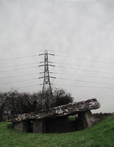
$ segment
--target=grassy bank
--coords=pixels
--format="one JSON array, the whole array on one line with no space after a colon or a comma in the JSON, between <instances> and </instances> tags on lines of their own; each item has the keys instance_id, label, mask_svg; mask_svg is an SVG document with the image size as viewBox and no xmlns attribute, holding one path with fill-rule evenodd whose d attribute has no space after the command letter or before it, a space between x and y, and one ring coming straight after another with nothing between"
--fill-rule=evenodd
<instances>
[{"instance_id":1,"label":"grassy bank","mask_svg":"<svg viewBox=\"0 0 114 147\"><path fill-rule=\"evenodd\" d=\"M109 117L96 124L92 127L84 130L70 133L54 134L39 134L27 133L19 132L10 128L7 127L8 123L9 124L11 123L4 122L0 122L0 147L114 147L114 117Z\"/></svg>"}]
</instances>

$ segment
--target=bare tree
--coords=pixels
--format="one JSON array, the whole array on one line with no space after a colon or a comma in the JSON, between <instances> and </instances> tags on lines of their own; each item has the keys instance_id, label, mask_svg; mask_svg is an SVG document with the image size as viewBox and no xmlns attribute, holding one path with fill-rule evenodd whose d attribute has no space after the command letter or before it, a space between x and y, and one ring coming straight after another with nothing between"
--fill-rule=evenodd
<instances>
[{"instance_id":1,"label":"bare tree","mask_svg":"<svg viewBox=\"0 0 114 147\"><path fill-rule=\"evenodd\" d=\"M41 91L36 93L31 94L29 93L19 93L19 92L14 90L14 91L6 93L0 93L0 120L2 120L5 115L13 115L17 114L28 113L38 111L43 109L47 109L47 110L52 107L68 104L68 103L73 102L73 99L70 93L66 93L65 90L61 89L57 89L53 91L53 95L51 94L50 94L49 90L48 90L43 93Z\"/></svg>"}]
</instances>

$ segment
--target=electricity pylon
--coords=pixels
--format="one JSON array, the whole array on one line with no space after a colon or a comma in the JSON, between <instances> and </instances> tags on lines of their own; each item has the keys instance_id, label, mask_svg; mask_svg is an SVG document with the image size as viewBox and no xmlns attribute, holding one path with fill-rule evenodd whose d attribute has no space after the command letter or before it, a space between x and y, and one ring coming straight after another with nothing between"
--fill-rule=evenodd
<instances>
[{"instance_id":1,"label":"electricity pylon","mask_svg":"<svg viewBox=\"0 0 114 147\"><path fill-rule=\"evenodd\" d=\"M52 90L50 80L50 78L56 78L49 75L50 72L49 71L49 66L56 67L54 65L48 64L53 62L48 61L48 55L50 55L54 56L54 54L49 54L47 50L45 50L44 54L39 54L39 56L42 55L44 55L44 61L40 62L41 63L45 63L41 65L39 65L39 67L44 66L44 72L40 72L45 74L44 75L43 77L39 77L39 79L44 78L43 83L42 91L43 95L47 90L51 95L52 97Z\"/></svg>"}]
</instances>

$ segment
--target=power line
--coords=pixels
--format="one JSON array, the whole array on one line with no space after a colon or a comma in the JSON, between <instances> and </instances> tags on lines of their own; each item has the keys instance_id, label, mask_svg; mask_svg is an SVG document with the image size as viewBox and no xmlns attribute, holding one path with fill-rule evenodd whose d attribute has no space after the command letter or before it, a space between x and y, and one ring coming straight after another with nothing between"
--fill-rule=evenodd
<instances>
[{"instance_id":1,"label":"power line","mask_svg":"<svg viewBox=\"0 0 114 147\"><path fill-rule=\"evenodd\" d=\"M86 67L99 68L112 69L114 69L114 68L105 67L101 67L100 65L100 67L94 66L89 66L78 64L65 63L63 64L66 64L76 66L82 66ZM54 62L53 63L61 64L62 63ZM69 67L68 66L68 68L69 68Z\"/></svg>"},{"instance_id":2,"label":"power line","mask_svg":"<svg viewBox=\"0 0 114 147\"><path fill-rule=\"evenodd\" d=\"M0 67L0 68L9 67L21 66L26 65L33 64L37 64L38 62L34 63L30 63L22 64L13 65L5 66Z\"/></svg>"},{"instance_id":3,"label":"power line","mask_svg":"<svg viewBox=\"0 0 114 147\"><path fill-rule=\"evenodd\" d=\"M17 69L12 69L12 70L5 70L5 71L0 71L0 72L14 71L14 70L19 70L19 69L29 69L29 68L33 68L38 66L26 67L26 68L24 67L24 68L17 68ZM93 71L93 70L88 70L88 69L80 69L85 71L90 71L90 72L99 72L99 73L114 74L114 73L102 72L102 71ZM56 67L59 67L59 68L69 68L69 69L77 69L77 68L72 68L72 67L65 67L65 66L56 66ZM42 67L43 65L41 65ZM54 66L55 67L55 66Z\"/></svg>"},{"instance_id":4,"label":"power line","mask_svg":"<svg viewBox=\"0 0 114 147\"><path fill-rule=\"evenodd\" d=\"M1 84L7 84L20 82L27 81L35 80L37 78L31 78L33 79L28 79L20 81L21 80L17 81L9 82L4 83L0 83Z\"/></svg>"},{"instance_id":5,"label":"power line","mask_svg":"<svg viewBox=\"0 0 114 147\"><path fill-rule=\"evenodd\" d=\"M114 83L109 83L99 82L89 81L81 80L69 79L62 78L58 78L56 79L66 80L64 81L69 80L70 80L82 82L94 83L105 84L110 85L114 85Z\"/></svg>"},{"instance_id":6,"label":"power line","mask_svg":"<svg viewBox=\"0 0 114 147\"><path fill-rule=\"evenodd\" d=\"M86 88L98 88L101 89L99 88L104 89L114 89L114 88L108 87L100 87L88 86L75 85L65 85L64 83L63 87L64 86L76 87L81 88L81 87ZM58 85L62 85L60 84L55 84Z\"/></svg>"},{"instance_id":7,"label":"power line","mask_svg":"<svg viewBox=\"0 0 114 147\"><path fill-rule=\"evenodd\" d=\"M106 77L101 77L100 75L100 77L88 75L80 75L68 74L65 73L64 75L72 75L74 77L79 76L83 76L84 78L84 76L97 78L105 78L110 79L114 79L114 78ZM63 76L63 73L53 73L56 74L62 74Z\"/></svg>"},{"instance_id":8,"label":"power line","mask_svg":"<svg viewBox=\"0 0 114 147\"><path fill-rule=\"evenodd\" d=\"M31 66L33 67L22 68L12 69L12 70L0 71L1 72L13 71L23 69L27 69L36 67L38 66Z\"/></svg>"},{"instance_id":9,"label":"power line","mask_svg":"<svg viewBox=\"0 0 114 147\"><path fill-rule=\"evenodd\" d=\"M114 89L114 88L108 87L98 87L92 86L88 86L74 85L65 85L65 83L63 86L67 87L66 86L70 87L68 86L73 87L84 88L88 88L97 89L95 88L99 89L101 88L102 89ZM38 84L36 85L30 85L19 87L15 88L18 89L26 87L34 87L40 85ZM9 91L9 89L2 89L3 91L6 90L4 91ZM54 84L52 85L57 85L61 86L62 84Z\"/></svg>"},{"instance_id":10,"label":"power line","mask_svg":"<svg viewBox=\"0 0 114 147\"><path fill-rule=\"evenodd\" d=\"M34 86L38 86L38 84L36 85L31 85L19 87L18 88L30 87Z\"/></svg>"},{"instance_id":11,"label":"power line","mask_svg":"<svg viewBox=\"0 0 114 147\"><path fill-rule=\"evenodd\" d=\"M96 71L85 69L81 69L81 70L93 72L97 72L98 73L99 72L100 73L113 74L114 74L114 73L110 73L106 72ZM57 66L55 67L65 68L69 68L68 67L63 66ZM76 68L69 67L70 70L71 69L78 69Z\"/></svg>"},{"instance_id":12,"label":"power line","mask_svg":"<svg viewBox=\"0 0 114 147\"><path fill-rule=\"evenodd\" d=\"M89 53L85 54L81 53L80 55L80 53L76 53L76 56L81 56L79 55L86 57L84 56L88 56L89 55L89 56L95 58L99 58L97 57L104 59L106 60L107 58L108 56L108 58L113 59L114 59L112 56L108 55L106 55L106 57L102 56L99 57L99 55L97 56L96 54L96 56L92 54L88 54ZM60 54L56 55L59 56L64 56L66 55ZM74 56L70 56L70 57L74 57L75 58Z\"/></svg>"},{"instance_id":13,"label":"power line","mask_svg":"<svg viewBox=\"0 0 114 147\"><path fill-rule=\"evenodd\" d=\"M41 84L36 84L38 85L30 85L18 87L15 89L18 89L26 87L39 86ZM9 89L3 89L1 90L5 90L9 91ZM51 84L54 85L58 85L56 84Z\"/></svg>"},{"instance_id":14,"label":"power line","mask_svg":"<svg viewBox=\"0 0 114 147\"><path fill-rule=\"evenodd\" d=\"M25 56L12 58L2 59L0 59L0 61L4 61L17 59L25 58L34 57L38 55L32 55L30 56Z\"/></svg>"},{"instance_id":15,"label":"power line","mask_svg":"<svg viewBox=\"0 0 114 147\"><path fill-rule=\"evenodd\" d=\"M83 60L96 62L109 64L114 64L114 63L111 63L100 61L95 60L85 59L74 57L64 56L60 55L56 55L54 56L61 57L70 58L74 59Z\"/></svg>"},{"instance_id":16,"label":"power line","mask_svg":"<svg viewBox=\"0 0 114 147\"><path fill-rule=\"evenodd\" d=\"M33 74L27 74L16 76L6 77L0 78L0 79L11 78L16 77L20 77L30 75L34 75L39 73L35 73Z\"/></svg>"},{"instance_id":17,"label":"power line","mask_svg":"<svg viewBox=\"0 0 114 147\"><path fill-rule=\"evenodd\" d=\"M18 87L15 89L18 89L26 87L38 86L38 84L36 85L30 85ZM7 89L3 89L1 90L10 91Z\"/></svg>"}]
</instances>

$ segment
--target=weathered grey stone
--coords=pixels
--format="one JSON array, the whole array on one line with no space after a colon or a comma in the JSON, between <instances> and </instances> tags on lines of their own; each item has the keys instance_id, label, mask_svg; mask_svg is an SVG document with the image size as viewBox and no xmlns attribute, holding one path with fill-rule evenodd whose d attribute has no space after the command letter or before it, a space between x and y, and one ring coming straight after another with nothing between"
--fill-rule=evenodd
<instances>
[{"instance_id":1,"label":"weathered grey stone","mask_svg":"<svg viewBox=\"0 0 114 147\"><path fill-rule=\"evenodd\" d=\"M95 119L94 119L93 115L90 110L83 112L78 114L78 116L82 126L82 128L86 128L90 127L95 123Z\"/></svg>"},{"instance_id":2,"label":"weathered grey stone","mask_svg":"<svg viewBox=\"0 0 114 147\"><path fill-rule=\"evenodd\" d=\"M14 129L19 131L26 132L31 132L36 133L57 132L61 133L60 132L74 131L79 129L83 129L89 127L91 127L95 122L95 120L90 110L94 109L98 109L100 106L99 102L95 99L88 99L90 100L82 101L78 102L70 103L69 104L51 108L47 110L43 110L38 112L27 113L14 115L9 117L6 121L12 121L14 125ZM68 122L68 117L66 116L73 115L75 114L78 114L78 116L72 124ZM33 125L32 123L33 121Z\"/></svg>"},{"instance_id":3,"label":"weathered grey stone","mask_svg":"<svg viewBox=\"0 0 114 147\"><path fill-rule=\"evenodd\" d=\"M25 132L30 132L31 126L29 121L19 121L21 122L16 122L12 125L14 125L14 129L18 131Z\"/></svg>"},{"instance_id":4,"label":"weathered grey stone","mask_svg":"<svg viewBox=\"0 0 114 147\"><path fill-rule=\"evenodd\" d=\"M90 110L94 109L98 109L100 106L99 102L95 99L88 99L90 100L82 101L78 102L70 103L69 104L56 107L54 107L48 110L44 110L37 112L27 113L10 116L9 119L8 117L6 121L19 122L23 120L31 120L38 119L49 118L53 117L66 116L80 113Z\"/></svg>"},{"instance_id":5,"label":"weathered grey stone","mask_svg":"<svg viewBox=\"0 0 114 147\"><path fill-rule=\"evenodd\" d=\"M43 133L43 120L42 119L40 120L34 120L33 123L33 133Z\"/></svg>"}]
</instances>

